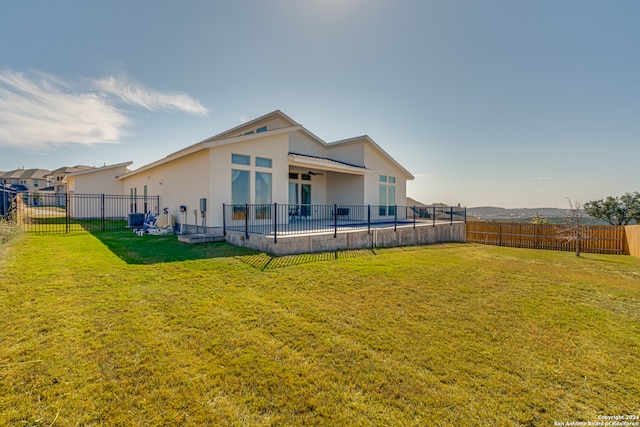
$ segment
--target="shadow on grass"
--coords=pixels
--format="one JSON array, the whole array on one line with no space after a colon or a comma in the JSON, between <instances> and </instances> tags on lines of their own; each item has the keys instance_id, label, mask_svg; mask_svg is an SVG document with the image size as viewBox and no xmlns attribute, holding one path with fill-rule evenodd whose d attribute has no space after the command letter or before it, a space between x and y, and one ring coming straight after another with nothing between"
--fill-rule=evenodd
<instances>
[{"instance_id":1,"label":"shadow on grass","mask_svg":"<svg viewBox=\"0 0 640 427\"><path fill-rule=\"evenodd\" d=\"M275 256L245 248L237 247L224 242L207 243L192 245L179 242L176 235L161 236L145 235L141 237L132 232L128 231L119 231L91 232L91 234L99 240L117 256L129 264L153 264L228 257L232 257L259 270L263 270L279 268L314 262L325 261L371 255L376 254L372 249L349 250L330 252L301 254L297 255Z\"/></svg>"},{"instance_id":2,"label":"shadow on grass","mask_svg":"<svg viewBox=\"0 0 640 427\"><path fill-rule=\"evenodd\" d=\"M179 242L176 235L159 236L145 235L140 237L131 231L120 231L90 232L117 256L129 264L154 264L227 257L254 256L258 253L249 249L237 247L224 242L207 243L194 245Z\"/></svg>"},{"instance_id":3,"label":"shadow on grass","mask_svg":"<svg viewBox=\"0 0 640 427\"><path fill-rule=\"evenodd\" d=\"M273 269L315 262L357 257L361 256L374 255L374 251L370 249L362 249L360 250L348 250L331 252L313 253L279 256L274 256L264 253L256 253L248 255L243 255L235 256L235 258L258 269L263 270Z\"/></svg>"}]
</instances>

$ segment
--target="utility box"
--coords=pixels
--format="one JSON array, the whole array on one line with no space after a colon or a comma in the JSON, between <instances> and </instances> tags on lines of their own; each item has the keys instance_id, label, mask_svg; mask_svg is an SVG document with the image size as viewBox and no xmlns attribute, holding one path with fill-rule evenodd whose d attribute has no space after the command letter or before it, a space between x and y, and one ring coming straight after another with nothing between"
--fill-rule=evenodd
<instances>
[{"instance_id":1,"label":"utility box","mask_svg":"<svg viewBox=\"0 0 640 427\"><path fill-rule=\"evenodd\" d=\"M200 212L206 212L207 199L205 198L201 198L200 201Z\"/></svg>"},{"instance_id":2,"label":"utility box","mask_svg":"<svg viewBox=\"0 0 640 427\"><path fill-rule=\"evenodd\" d=\"M145 215L144 213L129 213L128 216L127 228L138 228L143 226L144 225Z\"/></svg>"}]
</instances>

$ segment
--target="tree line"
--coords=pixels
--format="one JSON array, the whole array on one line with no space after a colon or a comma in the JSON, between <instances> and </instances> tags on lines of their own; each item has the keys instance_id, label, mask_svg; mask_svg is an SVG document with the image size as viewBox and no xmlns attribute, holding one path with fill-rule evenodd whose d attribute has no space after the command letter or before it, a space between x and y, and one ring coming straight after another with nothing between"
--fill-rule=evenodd
<instances>
[{"instance_id":1,"label":"tree line","mask_svg":"<svg viewBox=\"0 0 640 427\"><path fill-rule=\"evenodd\" d=\"M583 205L585 214L595 218L601 219L612 225L626 225L634 223L640 224L640 192L637 191L633 193L626 193L618 197L609 196L603 199L588 202Z\"/></svg>"}]
</instances>

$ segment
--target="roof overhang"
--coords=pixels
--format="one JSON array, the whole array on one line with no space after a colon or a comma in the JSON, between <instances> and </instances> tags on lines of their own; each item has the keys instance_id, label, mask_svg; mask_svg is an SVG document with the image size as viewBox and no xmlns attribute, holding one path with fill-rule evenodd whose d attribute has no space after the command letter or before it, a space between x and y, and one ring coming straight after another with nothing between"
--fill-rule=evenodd
<instances>
[{"instance_id":1,"label":"roof overhang","mask_svg":"<svg viewBox=\"0 0 640 427\"><path fill-rule=\"evenodd\" d=\"M288 157L290 166L295 166L312 169L335 172L345 173L355 175L365 175L367 169L363 167L351 165L326 158L310 156L294 153L289 153Z\"/></svg>"}]
</instances>

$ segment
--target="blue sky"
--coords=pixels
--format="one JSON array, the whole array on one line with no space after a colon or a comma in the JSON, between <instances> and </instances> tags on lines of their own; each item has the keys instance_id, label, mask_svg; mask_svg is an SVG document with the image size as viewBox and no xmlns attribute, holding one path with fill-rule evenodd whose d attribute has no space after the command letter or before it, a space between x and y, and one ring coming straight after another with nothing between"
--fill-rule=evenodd
<instances>
[{"instance_id":1,"label":"blue sky","mask_svg":"<svg viewBox=\"0 0 640 427\"><path fill-rule=\"evenodd\" d=\"M367 134L417 177L408 184L408 195L426 203L440 202L470 206L539 207L568 207L567 199L586 201L640 189L640 25L640 2L634 0L608 1L572 0L507 1L487 0L329 0L125 1L92 2L59 0L0 3L0 170L110 164L132 160L134 168L278 108L327 142Z\"/></svg>"}]
</instances>

